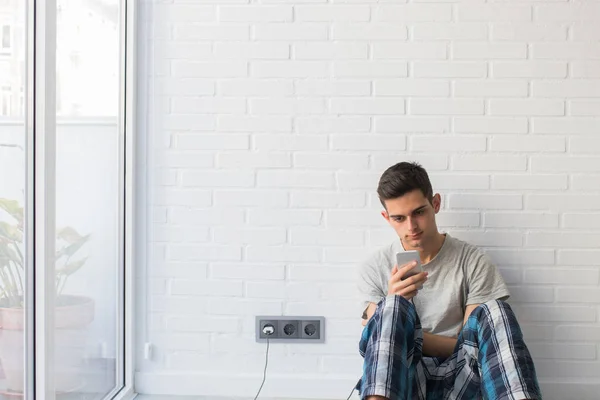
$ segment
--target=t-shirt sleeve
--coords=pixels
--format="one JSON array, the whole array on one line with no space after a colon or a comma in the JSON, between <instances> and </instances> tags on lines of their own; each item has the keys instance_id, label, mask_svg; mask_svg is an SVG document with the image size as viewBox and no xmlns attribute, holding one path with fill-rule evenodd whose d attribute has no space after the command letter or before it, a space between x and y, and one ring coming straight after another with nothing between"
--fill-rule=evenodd
<instances>
[{"instance_id":1,"label":"t-shirt sleeve","mask_svg":"<svg viewBox=\"0 0 600 400\"><path fill-rule=\"evenodd\" d=\"M505 300L509 298L510 294L504 280L496 267L488 256L480 249L474 248L468 260L468 269L469 271L467 279L468 283L466 305L479 304L494 300Z\"/></svg>"},{"instance_id":2,"label":"t-shirt sleeve","mask_svg":"<svg viewBox=\"0 0 600 400\"><path fill-rule=\"evenodd\" d=\"M385 289L383 286L381 274L378 267L378 261L376 257L374 257L360 263L358 267L358 280L357 285L360 298L361 306L363 310L367 307L370 302L377 304L380 300L386 296L387 290L387 286Z\"/></svg>"}]
</instances>

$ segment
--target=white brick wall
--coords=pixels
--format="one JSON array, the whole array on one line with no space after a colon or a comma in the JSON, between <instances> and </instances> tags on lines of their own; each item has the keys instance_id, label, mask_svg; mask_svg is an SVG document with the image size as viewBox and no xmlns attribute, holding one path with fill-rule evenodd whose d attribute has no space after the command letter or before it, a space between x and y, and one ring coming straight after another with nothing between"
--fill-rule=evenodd
<instances>
[{"instance_id":1,"label":"white brick wall","mask_svg":"<svg viewBox=\"0 0 600 400\"><path fill-rule=\"evenodd\" d=\"M283 0L145 0L140 2L140 115L148 150L147 264L140 272L141 291L139 343L152 342L156 350L151 361L138 356L137 390L146 394L253 397L262 377L264 345L253 343L255 314L314 314L327 316L327 342L320 345L273 345L264 396L278 398L345 398L360 374L361 362L356 346L361 327L356 302L354 265L371 250L395 237L380 216L375 191L378 177L387 166L402 160L422 161L444 201L438 221L442 229L487 249L512 289L514 305L536 362L546 399L596 399L600 384L600 132L600 2L589 0L539 1Z\"/></svg>"}]
</instances>

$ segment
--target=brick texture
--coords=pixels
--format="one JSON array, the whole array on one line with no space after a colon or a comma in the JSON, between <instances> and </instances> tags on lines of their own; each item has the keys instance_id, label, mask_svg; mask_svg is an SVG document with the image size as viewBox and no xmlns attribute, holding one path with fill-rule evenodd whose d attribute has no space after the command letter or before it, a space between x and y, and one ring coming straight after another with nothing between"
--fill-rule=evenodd
<instances>
[{"instance_id":1,"label":"brick texture","mask_svg":"<svg viewBox=\"0 0 600 400\"><path fill-rule=\"evenodd\" d=\"M153 216L147 247L147 273L141 279L149 304L141 303L142 324L139 339L154 343L156 358L138 362L139 388L146 393L251 397L262 372L264 345L253 343L255 314L314 314L327 316L327 337L324 345L273 345L270 368L282 376L267 378L265 398L344 398L360 374L361 362L356 345L360 332L359 309L354 284L354 266L377 246L395 238L379 214L380 206L374 193L380 173L394 162L416 159L429 169L435 189L441 192L444 204L438 220L441 229L483 247L497 264L513 291L512 301L537 364L547 399L598 398L591 385L600 385L600 139L600 2L588 0L543 1L247 0L143 0L140 63L147 64L139 91L149 107L143 112L149 144L148 215ZM194 384L194 377L213 373L240 385ZM567 396L551 389L554 381L570 387Z\"/></svg>"}]
</instances>

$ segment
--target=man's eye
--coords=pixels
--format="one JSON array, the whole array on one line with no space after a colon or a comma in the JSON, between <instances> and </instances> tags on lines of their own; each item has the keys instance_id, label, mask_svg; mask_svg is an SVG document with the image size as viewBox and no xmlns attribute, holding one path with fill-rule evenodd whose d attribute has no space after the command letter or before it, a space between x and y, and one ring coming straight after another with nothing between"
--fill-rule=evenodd
<instances>
[{"instance_id":1,"label":"man's eye","mask_svg":"<svg viewBox=\"0 0 600 400\"><path fill-rule=\"evenodd\" d=\"M424 210L418 210L417 212L416 210L416 215L422 215L424 214Z\"/></svg>"},{"instance_id":2,"label":"man's eye","mask_svg":"<svg viewBox=\"0 0 600 400\"><path fill-rule=\"evenodd\" d=\"M398 217L394 219L396 222L403 222L404 220L404 218L402 217Z\"/></svg>"}]
</instances>

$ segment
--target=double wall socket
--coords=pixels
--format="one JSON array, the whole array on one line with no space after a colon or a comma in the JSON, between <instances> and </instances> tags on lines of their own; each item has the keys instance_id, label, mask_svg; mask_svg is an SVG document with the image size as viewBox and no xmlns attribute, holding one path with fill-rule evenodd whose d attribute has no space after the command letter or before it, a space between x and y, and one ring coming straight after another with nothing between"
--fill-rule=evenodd
<instances>
[{"instance_id":1,"label":"double wall socket","mask_svg":"<svg viewBox=\"0 0 600 400\"><path fill-rule=\"evenodd\" d=\"M324 338L325 318L317 316L256 316L256 342L265 342L268 337L270 342L317 343L324 343ZM264 332L274 332L270 335Z\"/></svg>"}]
</instances>

